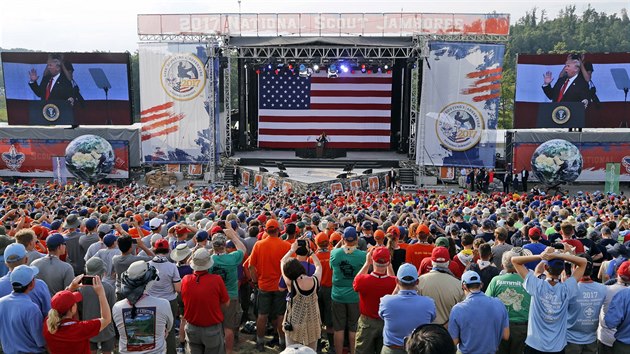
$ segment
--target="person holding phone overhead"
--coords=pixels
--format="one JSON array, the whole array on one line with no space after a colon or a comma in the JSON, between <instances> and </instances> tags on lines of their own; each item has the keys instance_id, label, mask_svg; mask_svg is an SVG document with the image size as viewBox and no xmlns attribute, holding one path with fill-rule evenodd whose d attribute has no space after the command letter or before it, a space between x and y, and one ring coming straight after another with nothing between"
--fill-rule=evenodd
<instances>
[{"instance_id":1,"label":"person holding phone overhead","mask_svg":"<svg viewBox=\"0 0 630 354\"><path fill-rule=\"evenodd\" d=\"M98 297L101 317L85 321L78 320L78 303L84 300L81 293L76 291L83 286L91 286L81 284L84 275L80 275L75 278L67 289L59 292L52 297L51 302L51 308L44 322L43 333L47 343L47 348L50 354L61 353L90 353L90 348L89 339L95 336L109 325L112 319L110 307L100 277L94 277L92 288Z\"/></svg>"}]
</instances>

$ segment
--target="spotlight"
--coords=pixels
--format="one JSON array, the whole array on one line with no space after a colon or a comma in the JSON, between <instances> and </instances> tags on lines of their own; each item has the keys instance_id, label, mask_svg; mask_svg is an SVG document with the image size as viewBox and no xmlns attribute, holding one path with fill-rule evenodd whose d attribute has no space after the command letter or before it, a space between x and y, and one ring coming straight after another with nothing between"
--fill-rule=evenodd
<instances>
[{"instance_id":1,"label":"spotlight","mask_svg":"<svg viewBox=\"0 0 630 354\"><path fill-rule=\"evenodd\" d=\"M260 74L260 70L258 69L255 71L258 76Z\"/></svg>"},{"instance_id":2,"label":"spotlight","mask_svg":"<svg viewBox=\"0 0 630 354\"><path fill-rule=\"evenodd\" d=\"M268 69L272 69L272 64L269 64L268 67Z\"/></svg>"},{"instance_id":3,"label":"spotlight","mask_svg":"<svg viewBox=\"0 0 630 354\"><path fill-rule=\"evenodd\" d=\"M389 68L389 66L388 65L384 65L384 70L388 70Z\"/></svg>"},{"instance_id":4,"label":"spotlight","mask_svg":"<svg viewBox=\"0 0 630 354\"><path fill-rule=\"evenodd\" d=\"M317 72L318 72L320 68L319 69L319 65L315 64L314 66L313 64L313 70Z\"/></svg>"},{"instance_id":5,"label":"spotlight","mask_svg":"<svg viewBox=\"0 0 630 354\"><path fill-rule=\"evenodd\" d=\"M349 70L349 68L344 64L342 64L341 67L342 72L347 73Z\"/></svg>"},{"instance_id":6,"label":"spotlight","mask_svg":"<svg viewBox=\"0 0 630 354\"><path fill-rule=\"evenodd\" d=\"M279 73L279 69L277 69L274 71L277 76Z\"/></svg>"},{"instance_id":7,"label":"spotlight","mask_svg":"<svg viewBox=\"0 0 630 354\"><path fill-rule=\"evenodd\" d=\"M288 65L289 70L293 70L293 65L291 64Z\"/></svg>"}]
</instances>

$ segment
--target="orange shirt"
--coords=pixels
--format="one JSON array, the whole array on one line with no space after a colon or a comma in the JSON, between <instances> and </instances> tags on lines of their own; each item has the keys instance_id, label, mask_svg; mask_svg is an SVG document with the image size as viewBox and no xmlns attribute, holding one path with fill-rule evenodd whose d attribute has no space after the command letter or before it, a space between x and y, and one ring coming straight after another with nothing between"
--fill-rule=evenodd
<instances>
[{"instance_id":1,"label":"orange shirt","mask_svg":"<svg viewBox=\"0 0 630 354\"><path fill-rule=\"evenodd\" d=\"M407 246L406 253L405 262L413 264L417 269L420 268L421 263L423 259L427 257L431 257L432 251L434 249L434 245L426 243L417 243Z\"/></svg>"},{"instance_id":2,"label":"orange shirt","mask_svg":"<svg viewBox=\"0 0 630 354\"><path fill-rule=\"evenodd\" d=\"M330 251L322 252L317 251L315 254L321 263L322 269L322 273L320 285L326 287L332 287L332 271L330 267Z\"/></svg>"},{"instance_id":3,"label":"orange shirt","mask_svg":"<svg viewBox=\"0 0 630 354\"><path fill-rule=\"evenodd\" d=\"M250 265L256 269L258 280L258 286L260 290L267 291L279 291L278 285L278 281L282 275L280 267L280 262L283 256L290 250L291 246L289 243L277 237L268 237L255 243L249 261Z\"/></svg>"}]
</instances>

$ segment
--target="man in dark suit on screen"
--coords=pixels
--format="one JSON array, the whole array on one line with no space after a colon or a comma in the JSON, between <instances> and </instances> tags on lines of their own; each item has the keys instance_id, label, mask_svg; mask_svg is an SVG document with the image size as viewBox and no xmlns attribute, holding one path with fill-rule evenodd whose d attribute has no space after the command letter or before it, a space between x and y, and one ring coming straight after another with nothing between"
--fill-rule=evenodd
<instances>
[{"instance_id":1,"label":"man in dark suit on screen","mask_svg":"<svg viewBox=\"0 0 630 354\"><path fill-rule=\"evenodd\" d=\"M589 85L579 73L582 64L578 56L571 56L566 62L560 77L552 87L551 84L554 80L552 72L548 71L543 75L544 81L542 88L547 97L554 102L582 102L586 108L588 104L589 92Z\"/></svg>"},{"instance_id":2,"label":"man in dark suit on screen","mask_svg":"<svg viewBox=\"0 0 630 354\"><path fill-rule=\"evenodd\" d=\"M29 86L34 93L42 100L46 101L53 100L66 100L72 105L74 104L75 100L74 94L75 90L72 83L65 74L62 67L63 63L61 57L54 55L49 55L47 62L47 66L40 83L38 84L37 80L39 79L37 72L34 68L29 71Z\"/></svg>"}]
</instances>

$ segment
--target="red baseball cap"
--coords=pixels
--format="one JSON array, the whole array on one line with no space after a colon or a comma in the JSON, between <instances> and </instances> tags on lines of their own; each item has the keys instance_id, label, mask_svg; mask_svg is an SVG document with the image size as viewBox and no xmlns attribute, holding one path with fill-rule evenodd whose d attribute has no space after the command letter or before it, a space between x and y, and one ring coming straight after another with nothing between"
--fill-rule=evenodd
<instances>
[{"instance_id":1,"label":"red baseball cap","mask_svg":"<svg viewBox=\"0 0 630 354\"><path fill-rule=\"evenodd\" d=\"M382 247L376 247L372 252L372 259L375 263L382 264L386 264L390 262L391 258L389 250L385 247L380 246Z\"/></svg>"},{"instance_id":2,"label":"red baseball cap","mask_svg":"<svg viewBox=\"0 0 630 354\"><path fill-rule=\"evenodd\" d=\"M385 233L381 230L376 230L374 233L373 237L376 239L383 240L385 237Z\"/></svg>"},{"instance_id":3,"label":"red baseball cap","mask_svg":"<svg viewBox=\"0 0 630 354\"><path fill-rule=\"evenodd\" d=\"M83 300L81 292L73 292L66 290L64 290L57 293L52 297L51 302L51 308L55 309L60 315L64 315L71 309L73 305Z\"/></svg>"},{"instance_id":4,"label":"red baseball cap","mask_svg":"<svg viewBox=\"0 0 630 354\"><path fill-rule=\"evenodd\" d=\"M168 241L166 239L162 238L163 239L157 239L159 240L155 241L154 246L155 249L167 249L168 251L169 247L170 249Z\"/></svg>"},{"instance_id":5,"label":"red baseball cap","mask_svg":"<svg viewBox=\"0 0 630 354\"><path fill-rule=\"evenodd\" d=\"M341 234L338 232L333 232L330 237L329 241L332 243L337 242L341 240Z\"/></svg>"},{"instance_id":6,"label":"red baseball cap","mask_svg":"<svg viewBox=\"0 0 630 354\"><path fill-rule=\"evenodd\" d=\"M626 261L622 263L617 270L617 274L618 276L623 278L626 280L630 280L630 261Z\"/></svg>"},{"instance_id":7,"label":"red baseball cap","mask_svg":"<svg viewBox=\"0 0 630 354\"><path fill-rule=\"evenodd\" d=\"M211 236L217 233L219 233L223 231L223 229L219 226L218 225L211 228L210 233Z\"/></svg>"},{"instance_id":8,"label":"red baseball cap","mask_svg":"<svg viewBox=\"0 0 630 354\"><path fill-rule=\"evenodd\" d=\"M261 223L265 223L267 220L267 218L265 214L260 214L257 218Z\"/></svg>"},{"instance_id":9,"label":"red baseball cap","mask_svg":"<svg viewBox=\"0 0 630 354\"><path fill-rule=\"evenodd\" d=\"M540 237L541 235L541 231L540 229L536 227L533 227L529 229L528 234L529 237Z\"/></svg>"},{"instance_id":10,"label":"red baseball cap","mask_svg":"<svg viewBox=\"0 0 630 354\"><path fill-rule=\"evenodd\" d=\"M441 247L435 247L432 252L431 259L433 262L440 263L444 263L450 260L450 255L448 249L440 246Z\"/></svg>"}]
</instances>

